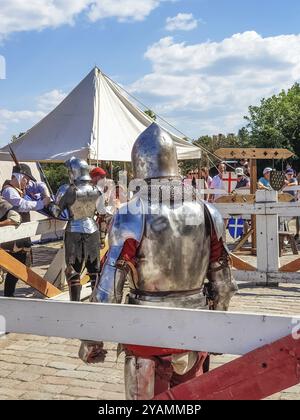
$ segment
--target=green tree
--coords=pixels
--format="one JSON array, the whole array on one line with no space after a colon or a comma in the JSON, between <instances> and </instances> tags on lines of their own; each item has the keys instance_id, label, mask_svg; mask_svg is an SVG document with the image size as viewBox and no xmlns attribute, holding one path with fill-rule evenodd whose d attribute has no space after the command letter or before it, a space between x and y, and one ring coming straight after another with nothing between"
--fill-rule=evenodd
<instances>
[{"instance_id":1,"label":"green tree","mask_svg":"<svg viewBox=\"0 0 300 420\"><path fill-rule=\"evenodd\" d=\"M244 134L247 134L253 146L259 147L286 148L294 152L299 156L300 154L300 85L296 82L288 91L283 90L278 94L266 99L262 99L259 106L249 106L249 115L245 117L248 123L247 126L242 129Z\"/></svg>"},{"instance_id":2,"label":"green tree","mask_svg":"<svg viewBox=\"0 0 300 420\"><path fill-rule=\"evenodd\" d=\"M52 190L54 194L55 194L60 186L69 182L68 172L66 167L61 163L43 163L42 166L44 173L48 180Z\"/></svg>"},{"instance_id":3,"label":"green tree","mask_svg":"<svg viewBox=\"0 0 300 420\"><path fill-rule=\"evenodd\" d=\"M147 114L153 121L156 121L157 118L156 115L152 110L149 109L144 111L146 115Z\"/></svg>"}]
</instances>

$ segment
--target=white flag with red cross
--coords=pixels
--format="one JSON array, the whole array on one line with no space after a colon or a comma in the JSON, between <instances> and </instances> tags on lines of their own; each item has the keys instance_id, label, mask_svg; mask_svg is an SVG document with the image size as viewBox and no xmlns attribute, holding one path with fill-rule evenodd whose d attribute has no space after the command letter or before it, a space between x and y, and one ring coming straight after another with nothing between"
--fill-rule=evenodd
<instances>
[{"instance_id":1,"label":"white flag with red cross","mask_svg":"<svg viewBox=\"0 0 300 420\"><path fill-rule=\"evenodd\" d=\"M237 182L237 178L235 172L225 172L222 178L223 188L226 192L230 194L236 187Z\"/></svg>"}]
</instances>

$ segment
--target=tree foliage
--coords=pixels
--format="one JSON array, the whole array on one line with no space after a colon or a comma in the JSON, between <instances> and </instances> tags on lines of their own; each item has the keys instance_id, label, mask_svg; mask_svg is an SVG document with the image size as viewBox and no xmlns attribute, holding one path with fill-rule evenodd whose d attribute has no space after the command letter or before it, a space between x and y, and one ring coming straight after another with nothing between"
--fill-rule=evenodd
<instances>
[{"instance_id":1,"label":"tree foliage","mask_svg":"<svg viewBox=\"0 0 300 420\"><path fill-rule=\"evenodd\" d=\"M258 147L286 148L294 152L299 156L300 154L300 85L296 82L288 91L283 90L278 94L266 99L262 99L259 106L249 106L249 115L245 117L248 123L243 132L248 134L252 144Z\"/></svg>"},{"instance_id":2,"label":"tree foliage","mask_svg":"<svg viewBox=\"0 0 300 420\"><path fill-rule=\"evenodd\" d=\"M153 121L156 121L157 118L155 113L150 109L144 111L146 115L147 114Z\"/></svg>"},{"instance_id":3,"label":"tree foliage","mask_svg":"<svg viewBox=\"0 0 300 420\"><path fill-rule=\"evenodd\" d=\"M44 172L50 185L53 192L55 194L60 186L69 182L68 173L66 166L63 165L65 164L59 163L43 163L42 166Z\"/></svg>"}]
</instances>

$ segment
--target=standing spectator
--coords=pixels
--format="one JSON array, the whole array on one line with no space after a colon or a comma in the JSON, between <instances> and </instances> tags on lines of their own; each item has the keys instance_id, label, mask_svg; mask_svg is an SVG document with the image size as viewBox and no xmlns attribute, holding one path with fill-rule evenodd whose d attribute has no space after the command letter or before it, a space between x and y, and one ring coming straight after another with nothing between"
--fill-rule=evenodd
<instances>
[{"instance_id":1,"label":"standing spectator","mask_svg":"<svg viewBox=\"0 0 300 420\"><path fill-rule=\"evenodd\" d=\"M290 187L296 186L298 185L298 181L296 175L295 177L295 172L291 167L286 170L286 174L285 187ZM296 231L295 240L299 240L299 232L300 228L299 223L299 217L295 217L296 225ZM288 193L293 196L293 198L292 202L293 202L297 201L298 197L298 191L286 191ZM285 188L284 187L283 190L285 192Z\"/></svg>"},{"instance_id":2,"label":"standing spectator","mask_svg":"<svg viewBox=\"0 0 300 420\"><path fill-rule=\"evenodd\" d=\"M212 179L209 174L209 170L208 167L202 167L201 170L201 179L204 179L206 181L208 189L209 188L211 187Z\"/></svg>"},{"instance_id":3,"label":"standing spectator","mask_svg":"<svg viewBox=\"0 0 300 420\"><path fill-rule=\"evenodd\" d=\"M250 189L250 180L244 173L244 169L242 168L237 168L235 171L237 178L237 183L235 189Z\"/></svg>"},{"instance_id":4,"label":"standing spectator","mask_svg":"<svg viewBox=\"0 0 300 420\"><path fill-rule=\"evenodd\" d=\"M250 173L249 164L248 160L244 159L240 159L238 164L239 166L239 167L243 168L243 169L245 176L250 177Z\"/></svg>"},{"instance_id":5,"label":"standing spectator","mask_svg":"<svg viewBox=\"0 0 300 420\"><path fill-rule=\"evenodd\" d=\"M0 227L13 226L19 226L21 222L21 216L17 212L13 210L13 206L3 199L0 194ZM14 278L9 272L6 277L4 288L4 296L8 297L11 296L11 288L14 281ZM8 243L3 243L2 248L13 256L15 256L14 252L13 252L16 247L16 242L12 242ZM1 279L1 274L0 277Z\"/></svg>"},{"instance_id":6,"label":"standing spectator","mask_svg":"<svg viewBox=\"0 0 300 420\"><path fill-rule=\"evenodd\" d=\"M226 189L224 184L223 179L226 169L226 164L225 162L221 162L218 166L218 173L217 175L213 177L210 188L213 189L224 190L224 194L214 194L210 197L210 201L214 201L221 196L226 194Z\"/></svg>"},{"instance_id":7,"label":"standing spectator","mask_svg":"<svg viewBox=\"0 0 300 420\"><path fill-rule=\"evenodd\" d=\"M294 174L294 170L292 168L288 168L285 173L286 177L285 183L285 187L291 187L299 185L297 179ZM291 201L295 202L296 200L297 195L297 191L287 191L289 194L293 196L293 200ZM283 188L283 192L284 190L286 188Z\"/></svg>"},{"instance_id":8,"label":"standing spectator","mask_svg":"<svg viewBox=\"0 0 300 420\"><path fill-rule=\"evenodd\" d=\"M99 227L100 235L100 243L101 249L105 249L107 233L115 210L116 204L112 199L113 195L113 182L109 183L106 177L108 173L100 167L94 167L90 172L91 182L93 186L97 186L101 192L104 198L104 203L105 211L101 214L97 212L97 218L96 220Z\"/></svg>"},{"instance_id":9,"label":"standing spectator","mask_svg":"<svg viewBox=\"0 0 300 420\"><path fill-rule=\"evenodd\" d=\"M263 177L261 177L258 181L258 189L263 190L270 190L272 189L270 183L270 175L272 171L272 168L268 167L263 170Z\"/></svg>"},{"instance_id":10,"label":"standing spectator","mask_svg":"<svg viewBox=\"0 0 300 420\"><path fill-rule=\"evenodd\" d=\"M184 184L188 186L188 185L192 185L195 189L196 187L196 177L198 176L198 172L195 172L197 171L193 169L189 171L188 172L186 178L184 180Z\"/></svg>"},{"instance_id":11,"label":"standing spectator","mask_svg":"<svg viewBox=\"0 0 300 420\"><path fill-rule=\"evenodd\" d=\"M38 183L32 175L30 167L24 163L14 166L11 180L3 186L2 196L12 207L12 209L20 213L22 223L30 221L30 211L38 211L49 205L50 201L48 189L44 183ZM31 241L29 237L16 242L12 250L14 258L24 264L26 263L27 252L30 251L31 245ZM7 275L5 285L5 297L13 297L18 279L11 275Z\"/></svg>"}]
</instances>

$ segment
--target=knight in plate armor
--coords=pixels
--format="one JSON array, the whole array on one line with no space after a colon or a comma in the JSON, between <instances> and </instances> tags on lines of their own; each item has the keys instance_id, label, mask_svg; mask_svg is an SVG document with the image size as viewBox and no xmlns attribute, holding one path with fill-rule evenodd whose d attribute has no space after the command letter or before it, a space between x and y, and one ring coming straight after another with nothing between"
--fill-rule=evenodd
<instances>
[{"instance_id":1,"label":"knight in plate armor","mask_svg":"<svg viewBox=\"0 0 300 420\"><path fill-rule=\"evenodd\" d=\"M56 205L59 212L68 209L70 216L65 233L65 237L66 277L68 283L71 301L80 301L81 287L80 281L83 265L86 269L91 280L91 285L93 289L100 271L100 242L98 225L94 221L96 210L101 211L102 207L101 193L98 188L91 185L91 179L89 173L89 167L86 161L73 157L64 163L68 170L70 183L61 186L58 191L56 197Z\"/></svg>"},{"instance_id":2,"label":"knight in plate armor","mask_svg":"<svg viewBox=\"0 0 300 420\"><path fill-rule=\"evenodd\" d=\"M128 278L129 292L126 302L135 305L159 306L196 309L207 309L227 311L230 300L237 288L231 273L229 254L223 240L224 226L220 213L211 205L193 198L195 194L185 194L187 188L182 182L179 175L176 148L170 136L154 122L135 142L132 153L132 165L135 179L143 182L132 200L122 206L114 217L109 235L109 250L99 279L92 295L92 302L121 303L123 298L125 279ZM123 346L125 353L125 391L127 400L147 400L172 387L200 375L209 369L209 357L207 353L164 348L148 347L127 344ZM105 358L106 351L102 342L83 341L78 355L87 363L102 362Z\"/></svg>"}]
</instances>

